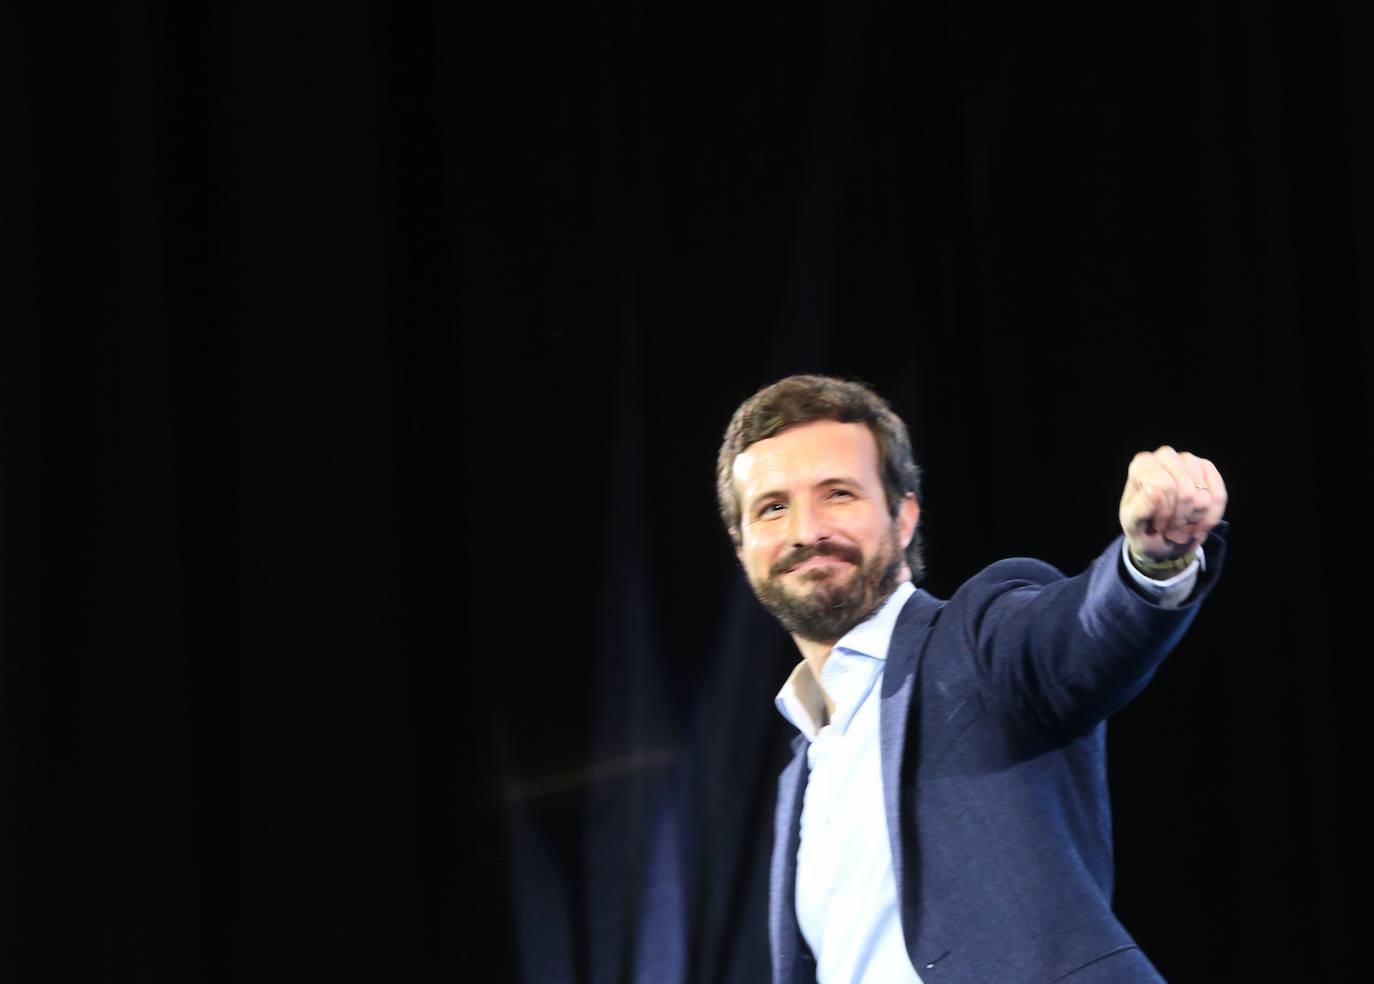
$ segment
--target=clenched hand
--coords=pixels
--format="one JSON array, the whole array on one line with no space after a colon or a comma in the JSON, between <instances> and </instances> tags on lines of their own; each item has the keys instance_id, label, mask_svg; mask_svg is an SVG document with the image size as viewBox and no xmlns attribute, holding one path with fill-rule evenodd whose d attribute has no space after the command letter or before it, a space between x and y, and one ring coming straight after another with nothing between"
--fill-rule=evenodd
<instances>
[{"instance_id":1,"label":"clenched hand","mask_svg":"<svg viewBox=\"0 0 1374 984\"><path fill-rule=\"evenodd\" d=\"M1152 452L1140 452L1131 462L1119 509L1119 518L1132 555L1147 565L1189 557L1222 518L1227 502L1226 487L1219 472L1211 461L1188 452L1180 452L1166 445Z\"/></svg>"}]
</instances>

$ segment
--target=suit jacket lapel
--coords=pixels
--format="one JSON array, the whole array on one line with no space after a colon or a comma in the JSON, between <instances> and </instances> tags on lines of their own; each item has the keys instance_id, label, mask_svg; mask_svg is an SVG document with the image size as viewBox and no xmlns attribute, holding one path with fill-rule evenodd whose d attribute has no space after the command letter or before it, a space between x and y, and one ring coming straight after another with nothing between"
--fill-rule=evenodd
<instances>
[{"instance_id":1,"label":"suit jacket lapel","mask_svg":"<svg viewBox=\"0 0 1374 984\"><path fill-rule=\"evenodd\" d=\"M884 808L889 836L896 893L908 942L911 938L908 923L914 913L908 903L902 822L903 772L906 756L914 753L915 735L909 736L909 721L919 662L919 653L932 622L941 605L925 591L918 590L904 606L894 629L885 664L879 710L880 747Z\"/></svg>"},{"instance_id":2,"label":"suit jacket lapel","mask_svg":"<svg viewBox=\"0 0 1374 984\"><path fill-rule=\"evenodd\" d=\"M793 740L793 759L779 776L774 838L770 872L770 900L769 929L775 982L792 982L802 942L795 909L796 864L799 845L799 826L808 774L806 757L808 743L803 735L797 735Z\"/></svg>"}]
</instances>

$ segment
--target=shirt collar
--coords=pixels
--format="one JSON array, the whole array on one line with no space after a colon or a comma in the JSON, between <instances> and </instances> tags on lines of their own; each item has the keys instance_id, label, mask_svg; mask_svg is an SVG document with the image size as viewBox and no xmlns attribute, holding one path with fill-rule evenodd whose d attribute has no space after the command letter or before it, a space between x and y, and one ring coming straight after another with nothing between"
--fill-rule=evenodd
<instances>
[{"instance_id":1,"label":"shirt collar","mask_svg":"<svg viewBox=\"0 0 1374 984\"><path fill-rule=\"evenodd\" d=\"M836 702L835 724L843 731L884 665L898 616L916 588L909 580L900 584L872 616L852 629L838 640L822 673L832 690L831 696ZM809 741L813 741L822 726L826 725L825 693L804 659L794 669L775 698L775 704L782 716L795 726ZM857 657L859 661L871 665L866 685L851 687L842 678L850 675L852 661L844 657Z\"/></svg>"}]
</instances>

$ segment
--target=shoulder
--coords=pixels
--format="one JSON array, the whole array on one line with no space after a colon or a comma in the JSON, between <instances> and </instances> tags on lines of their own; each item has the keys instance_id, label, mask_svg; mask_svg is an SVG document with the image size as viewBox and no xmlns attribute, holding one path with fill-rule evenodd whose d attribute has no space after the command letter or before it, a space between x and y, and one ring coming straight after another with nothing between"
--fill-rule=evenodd
<instances>
[{"instance_id":1,"label":"shoulder","mask_svg":"<svg viewBox=\"0 0 1374 984\"><path fill-rule=\"evenodd\" d=\"M954 630L967 629L971 621L977 622L978 614L1009 593L1028 588L1032 595L1039 588L1067 580L1065 575L1051 564L1031 558L1019 557L997 561L965 581L948 600L938 597L919 587L906 603L899 617L893 639L894 647L901 648L927 636L928 631L933 631L937 637Z\"/></svg>"},{"instance_id":2,"label":"shoulder","mask_svg":"<svg viewBox=\"0 0 1374 984\"><path fill-rule=\"evenodd\" d=\"M1023 557L1016 557L998 561L981 570L962 585L950 601L958 600L968 595L991 591L1003 591L1023 585L1047 584L1062 580L1066 577L1059 569L1044 561Z\"/></svg>"},{"instance_id":3,"label":"shoulder","mask_svg":"<svg viewBox=\"0 0 1374 984\"><path fill-rule=\"evenodd\" d=\"M1044 589L1070 580L1064 573L1051 564L1041 560L1024 557L1015 557L998 561L984 568L964 582L945 604L942 619L947 622L977 623L992 605L1019 600L1028 602L1042 594Z\"/></svg>"}]
</instances>

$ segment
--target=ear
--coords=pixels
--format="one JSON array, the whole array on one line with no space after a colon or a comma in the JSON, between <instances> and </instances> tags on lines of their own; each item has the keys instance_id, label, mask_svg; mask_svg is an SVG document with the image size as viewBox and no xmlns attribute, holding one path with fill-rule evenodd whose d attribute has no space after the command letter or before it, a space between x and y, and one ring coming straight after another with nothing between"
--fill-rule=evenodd
<instances>
[{"instance_id":1,"label":"ear","mask_svg":"<svg viewBox=\"0 0 1374 984\"><path fill-rule=\"evenodd\" d=\"M909 492L903 498L899 506L897 517L901 543L903 550L910 544L918 524L920 513L920 508L914 493Z\"/></svg>"}]
</instances>

